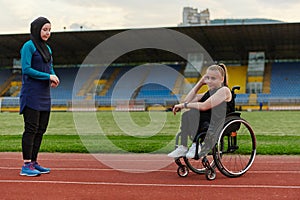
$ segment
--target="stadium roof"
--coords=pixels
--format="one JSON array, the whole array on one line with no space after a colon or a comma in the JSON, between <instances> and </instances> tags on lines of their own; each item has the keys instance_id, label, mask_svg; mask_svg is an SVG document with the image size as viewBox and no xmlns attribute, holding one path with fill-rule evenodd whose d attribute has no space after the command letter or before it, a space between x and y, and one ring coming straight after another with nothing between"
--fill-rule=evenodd
<instances>
[{"instance_id":1,"label":"stadium roof","mask_svg":"<svg viewBox=\"0 0 300 200\"><path fill-rule=\"evenodd\" d=\"M264 51L267 60L273 61L275 60L296 59L300 59L300 23L271 23L269 24L250 24L228 25L212 25L202 26L176 27L168 28L187 35L195 40L205 48L214 60L226 62L234 62L242 64L247 64L248 60L248 53L252 51ZM54 32L50 38L49 43L53 51L53 55L55 64L80 64L92 49L107 38L126 30L122 30L81 31L75 32ZM29 39L29 34L8 34L4 35L0 35L0 66L11 66L14 58L20 58L19 51L24 42ZM115 62L125 63L134 62L165 62L184 61L181 57L164 51L152 49L141 49L126 54L118 58Z\"/></svg>"}]
</instances>

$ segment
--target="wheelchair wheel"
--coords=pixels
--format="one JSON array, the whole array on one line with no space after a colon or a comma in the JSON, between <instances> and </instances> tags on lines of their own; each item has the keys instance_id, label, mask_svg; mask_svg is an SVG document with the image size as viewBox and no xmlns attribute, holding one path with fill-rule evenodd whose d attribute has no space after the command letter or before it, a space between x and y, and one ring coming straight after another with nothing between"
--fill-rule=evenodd
<instances>
[{"instance_id":1,"label":"wheelchair wheel","mask_svg":"<svg viewBox=\"0 0 300 200\"><path fill-rule=\"evenodd\" d=\"M221 132L216 146L213 150L214 151L213 155L215 163L220 172L224 175L228 177L238 177L246 173L253 163L256 153L256 139L253 131L251 127L248 122L241 118L237 116L231 116L225 119L225 124Z\"/></svg>"},{"instance_id":2,"label":"wheelchair wheel","mask_svg":"<svg viewBox=\"0 0 300 200\"><path fill-rule=\"evenodd\" d=\"M209 180L214 180L216 177L216 171L213 169L209 170L207 170L205 174L206 175L206 179Z\"/></svg>"},{"instance_id":3,"label":"wheelchair wheel","mask_svg":"<svg viewBox=\"0 0 300 200\"><path fill-rule=\"evenodd\" d=\"M187 166L183 165L184 166L179 166L177 170L177 172L178 176L182 177L186 177L189 173L189 170Z\"/></svg>"},{"instance_id":4,"label":"wheelchair wheel","mask_svg":"<svg viewBox=\"0 0 300 200\"><path fill-rule=\"evenodd\" d=\"M190 170L197 174L205 174L207 170L203 165L202 162L202 158L196 159L198 160L193 159L189 159L185 157L184 156L184 160L186 164ZM210 165L213 169L216 168L216 167L212 153L211 151L207 156L206 156L210 164Z\"/></svg>"}]
</instances>

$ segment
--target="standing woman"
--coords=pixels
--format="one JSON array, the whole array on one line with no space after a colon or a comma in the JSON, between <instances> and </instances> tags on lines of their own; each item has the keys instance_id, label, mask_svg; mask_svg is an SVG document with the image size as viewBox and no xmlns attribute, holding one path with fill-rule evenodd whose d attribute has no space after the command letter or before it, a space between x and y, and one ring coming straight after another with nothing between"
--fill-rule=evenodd
<instances>
[{"instance_id":1,"label":"standing woman","mask_svg":"<svg viewBox=\"0 0 300 200\"><path fill-rule=\"evenodd\" d=\"M49 173L51 169L40 166L37 161L38 154L42 140L43 135L46 131L48 125L50 114L51 106L50 87L57 87L60 82L53 69L52 54L50 47L46 43L50 36L51 26L50 21L44 17L40 17L31 22L30 33L30 40L24 44L21 50L22 78L22 87L20 95L20 114L23 114L24 124L24 130L22 140L22 151L24 163L21 170L20 175L29 176L36 176L42 173Z\"/></svg>"}]
</instances>

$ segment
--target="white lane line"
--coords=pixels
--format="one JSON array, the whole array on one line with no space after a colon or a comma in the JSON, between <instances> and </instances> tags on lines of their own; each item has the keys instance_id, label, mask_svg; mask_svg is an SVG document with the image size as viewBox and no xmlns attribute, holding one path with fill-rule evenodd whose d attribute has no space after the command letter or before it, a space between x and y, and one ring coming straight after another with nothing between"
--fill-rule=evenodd
<instances>
[{"instance_id":1,"label":"white lane line","mask_svg":"<svg viewBox=\"0 0 300 200\"><path fill-rule=\"evenodd\" d=\"M120 169L104 168L51 168L51 170L56 171L126 171L132 171L137 172L135 171L146 172L169 172L176 173L176 168L173 169L175 170L166 170L162 169L160 170L134 169L129 169L123 168L125 169L118 168ZM262 174L300 174L300 171L292 170L272 171L268 170L264 171L265 170L258 171L251 170L247 171L247 173ZM0 170L20 170L20 167L0 167Z\"/></svg>"},{"instance_id":2,"label":"white lane line","mask_svg":"<svg viewBox=\"0 0 300 200\"><path fill-rule=\"evenodd\" d=\"M287 186L275 185L215 185L187 184L165 184L145 183L146 184L139 183L135 183L107 182L88 182L68 181L40 181L20 180L0 180L0 183L24 183L51 184L58 184L89 185L97 185L118 186L140 186L145 187L143 186L154 187L197 187L218 188L259 188L280 189L300 189L300 186L295 186L291 185Z\"/></svg>"}]
</instances>

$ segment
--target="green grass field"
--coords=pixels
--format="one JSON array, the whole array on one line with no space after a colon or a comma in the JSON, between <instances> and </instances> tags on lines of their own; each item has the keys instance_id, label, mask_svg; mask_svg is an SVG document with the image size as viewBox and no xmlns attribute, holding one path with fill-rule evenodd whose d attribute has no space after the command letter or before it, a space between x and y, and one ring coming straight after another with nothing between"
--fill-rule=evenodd
<instances>
[{"instance_id":1,"label":"green grass field","mask_svg":"<svg viewBox=\"0 0 300 200\"><path fill-rule=\"evenodd\" d=\"M178 131L180 122L180 114L175 116L170 112L166 113L166 121L159 133L152 136L143 136L143 133L137 133L133 136L125 134L123 130L120 129L111 112L97 112L96 116L105 136L101 136L89 133L84 136L79 136L77 132L73 118L73 113L69 112L52 112L49 126L41 147L41 152L70 152L87 153L95 148L97 152L101 151L107 153L120 152L123 150L138 153L146 153L150 152L161 153L167 153L173 150L175 136ZM277 111L269 112L265 111L261 112L256 111L254 112L242 112L242 117L250 123L256 135L257 141L257 154L300 154L300 123L297 122L300 117L300 112L296 111ZM21 152L21 141L23 129L23 117L17 113L0 113L0 119L1 123L0 130L0 152ZM140 126L145 127L151 123L151 120L148 112L130 112L131 120ZM128 118L125 113L123 118ZM88 121L90 119L84 118Z\"/></svg>"}]
</instances>

